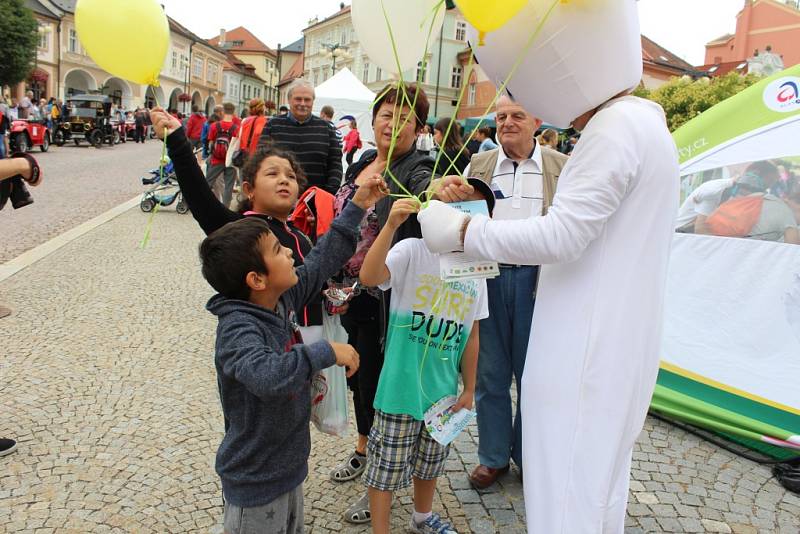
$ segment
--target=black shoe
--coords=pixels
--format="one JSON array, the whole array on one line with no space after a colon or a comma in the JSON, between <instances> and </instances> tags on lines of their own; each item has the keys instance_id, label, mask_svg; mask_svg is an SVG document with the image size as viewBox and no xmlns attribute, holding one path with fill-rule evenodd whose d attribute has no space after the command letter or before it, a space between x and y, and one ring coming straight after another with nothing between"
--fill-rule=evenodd
<instances>
[{"instance_id":1,"label":"black shoe","mask_svg":"<svg viewBox=\"0 0 800 534\"><path fill-rule=\"evenodd\" d=\"M0 438L0 457L8 455L12 453L16 450L17 446L17 442L11 439Z\"/></svg>"},{"instance_id":2,"label":"black shoe","mask_svg":"<svg viewBox=\"0 0 800 534\"><path fill-rule=\"evenodd\" d=\"M29 193L25 184L21 176L17 175L11 179L12 188L10 196L11 202L14 209L18 209L33 203L33 199Z\"/></svg>"}]
</instances>

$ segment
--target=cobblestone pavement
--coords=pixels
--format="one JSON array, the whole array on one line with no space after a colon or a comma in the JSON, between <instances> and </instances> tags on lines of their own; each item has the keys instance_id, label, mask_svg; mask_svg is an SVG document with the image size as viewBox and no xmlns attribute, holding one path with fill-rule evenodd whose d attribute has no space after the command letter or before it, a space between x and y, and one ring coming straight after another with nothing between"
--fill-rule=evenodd
<instances>
[{"instance_id":1,"label":"cobblestone pavement","mask_svg":"<svg viewBox=\"0 0 800 534\"><path fill-rule=\"evenodd\" d=\"M137 249L147 217L135 208L0 283L0 296L16 313L2 322L5 349L0 362L0 435L18 439L19 451L0 459L0 532L49 533L128 532L145 533L220 532L221 506L219 482L213 470L214 455L221 437L222 425L212 357L215 320L202 308L211 291L200 277L196 250L201 234L191 218L167 210L156 215L151 242L145 250ZM796 534L800 529L800 497L784 492L764 468L738 458L664 423L650 419L635 452L627 532L776 532ZM487 492L470 490L465 475L476 463L477 430L472 426L456 440L434 505L464 533L524 533L524 514L521 483L513 471ZM363 491L359 482L336 484L327 477L330 470L353 449L354 439L337 439L313 432L309 479L305 482L307 532L314 534L368 532L367 528L346 525L340 515ZM408 490L396 499L393 531L402 532L412 504Z\"/></svg>"},{"instance_id":2,"label":"cobblestone pavement","mask_svg":"<svg viewBox=\"0 0 800 534\"><path fill-rule=\"evenodd\" d=\"M45 181L38 188L30 188L35 204L15 211L8 205L0 213L0 226L4 229L0 234L0 263L7 261L32 248L96 216L142 192L143 188L139 178L148 170L157 166L160 153L160 142L149 141L143 145L130 142L113 147L105 146L99 150L84 144L79 147L69 144L62 147L52 146L48 153L41 153L38 149L31 152L43 169Z\"/></svg>"}]
</instances>

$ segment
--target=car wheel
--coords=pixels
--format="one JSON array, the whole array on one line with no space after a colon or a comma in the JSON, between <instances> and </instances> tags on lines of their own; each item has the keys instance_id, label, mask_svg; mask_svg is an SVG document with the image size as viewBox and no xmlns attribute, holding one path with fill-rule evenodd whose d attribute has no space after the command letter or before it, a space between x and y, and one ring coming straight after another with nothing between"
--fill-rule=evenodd
<instances>
[{"instance_id":1,"label":"car wheel","mask_svg":"<svg viewBox=\"0 0 800 534\"><path fill-rule=\"evenodd\" d=\"M95 130L90 133L89 139L90 143L97 148L101 148L103 143L103 135L99 130Z\"/></svg>"},{"instance_id":2,"label":"car wheel","mask_svg":"<svg viewBox=\"0 0 800 534\"><path fill-rule=\"evenodd\" d=\"M56 145L60 147L64 145L65 143L65 138L63 132L59 131L56 131L53 136L53 141Z\"/></svg>"},{"instance_id":3,"label":"car wheel","mask_svg":"<svg viewBox=\"0 0 800 534\"><path fill-rule=\"evenodd\" d=\"M142 200L140 204L140 208L143 212L148 213L152 211L154 209L155 205L155 201L151 198L146 198Z\"/></svg>"},{"instance_id":4,"label":"car wheel","mask_svg":"<svg viewBox=\"0 0 800 534\"><path fill-rule=\"evenodd\" d=\"M43 152L47 152L50 146L50 135L49 133L45 133L43 137L42 145L40 145L40 150Z\"/></svg>"},{"instance_id":5,"label":"car wheel","mask_svg":"<svg viewBox=\"0 0 800 534\"><path fill-rule=\"evenodd\" d=\"M16 136L16 151L18 152L25 153L29 151L30 145L28 138L26 134L20 134Z\"/></svg>"},{"instance_id":6,"label":"car wheel","mask_svg":"<svg viewBox=\"0 0 800 534\"><path fill-rule=\"evenodd\" d=\"M189 208L187 203L182 199L177 203L176 208L176 212L179 214L185 214L189 212Z\"/></svg>"}]
</instances>

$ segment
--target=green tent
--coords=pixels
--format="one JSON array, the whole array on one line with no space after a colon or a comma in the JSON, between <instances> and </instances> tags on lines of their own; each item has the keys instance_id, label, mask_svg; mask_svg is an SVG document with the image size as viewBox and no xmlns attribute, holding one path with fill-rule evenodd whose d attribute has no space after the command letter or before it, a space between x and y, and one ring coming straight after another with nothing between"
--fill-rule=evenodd
<instances>
[{"instance_id":1,"label":"green tent","mask_svg":"<svg viewBox=\"0 0 800 534\"><path fill-rule=\"evenodd\" d=\"M651 410L717 432L780 459L800 455L800 246L765 241L690 234L675 234L666 297L662 362ZM800 140L800 64L765 79L713 107L673 132L679 152L683 192L688 193L710 177L739 176L750 162L769 160L783 165L800 180Z\"/></svg>"}]
</instances>

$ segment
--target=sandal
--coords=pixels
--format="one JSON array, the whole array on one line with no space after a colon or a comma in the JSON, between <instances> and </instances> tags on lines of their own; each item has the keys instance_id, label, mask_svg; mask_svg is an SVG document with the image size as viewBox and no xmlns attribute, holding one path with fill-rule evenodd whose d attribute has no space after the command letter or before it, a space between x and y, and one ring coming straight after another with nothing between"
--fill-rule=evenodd
<instances>
[{"instance_id":1,"label":"sandal","mask_svg":"<svg viewBox=\"0 0 800 534\"><path fill-rule=\"evenodd\" d=\"M369 499L368 494L364 494L361 498L348 508L344 514L345 521L354 524L363 524L371 522L371 514L369 508Z\"/></svg>"},{"instance_id":2,"label":"sandal","mask_svg":"<svg viewBox=\"0 0 800 534\"><path fill-rule=\"evenodd\" d=\"M364 471L366 467L366 456L353 452L345 461L334 469L330 474L331 479L336 482L344 482L352 480L360 476Z\"/></svg>"},{"instance_id":3,"label":"sandal","mask_svg":"<svg viewBox=\"0 0 800 534\"><path fill-rule=\"evenodd\" d=\"M30 154L19 152L17 152L10 157L15 158L25 158L28 162L30 166L31 172L31 178L22 178L32 186L37 186L40 182L43 177L43 173L38 163L34 157Z\"/></svg>"}]
</instances>

